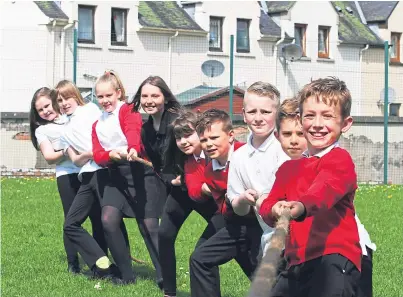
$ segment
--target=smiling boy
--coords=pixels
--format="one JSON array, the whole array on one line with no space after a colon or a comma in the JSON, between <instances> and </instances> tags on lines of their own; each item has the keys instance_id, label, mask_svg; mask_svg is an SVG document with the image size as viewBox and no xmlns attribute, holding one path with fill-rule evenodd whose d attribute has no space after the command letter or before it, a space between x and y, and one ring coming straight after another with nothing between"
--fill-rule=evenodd
<instances>
[{"instance_id":1,"label":"smiling boy","mask_svg":"<svg viewBox=\"0 0 403 297\"><path fill-rule=\"evenodd\" d=\"M347 131L352 126L351 107L351 95L344 82L334 78L325 78L313 81L305 86L298 95L300 107L302 129L307 142L308 150L303 154L304 158L285 162L279 169L276 175L276 180L268 197L263 201L259 213L268 225L273 226L285 208L289 208L293 219L290 223L290 232L286 244L285 256L288 263L286 271L280 274L277 282L271 292L271 296L289 296L284 290L290 291L291 296L318 297L341 296L354 296L360 276L361 264L361 252L353 202L357 185L357 178L353 161L347 151L338 147L337 142L341 134Z\"/></svg>"},{"instance_id":2,"label":"smiling boy","mask_svg":"<svg viewBox=\"0 0 403 297\"><path fill-rule=\"evenodd\" d=\"M252 210L244 216L238 216L233 210L231 205L226 199L228 172L232 158L232 154L245 144L235 141L233 128L228 114L222 110L210 109L203 113L196 126L202 148L208 157L212 159L205 169L205 183L211 191L212 197L217 204L219 212L224 216L226 226L195 249L190 259L190 273L191 297L210 297L221 296L219 276L216 272L216 267L235 259L241 267L246 276L250 279L256 267L262 231Z\"/></svg>"}]
</instances>

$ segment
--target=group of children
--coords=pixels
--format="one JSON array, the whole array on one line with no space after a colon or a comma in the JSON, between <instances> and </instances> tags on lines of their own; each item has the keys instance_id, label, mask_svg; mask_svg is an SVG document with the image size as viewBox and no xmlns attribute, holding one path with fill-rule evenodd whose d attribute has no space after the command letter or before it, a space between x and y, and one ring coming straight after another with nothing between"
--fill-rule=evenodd
<instances>
[{"instance_id":1,"label":"group of children","mask_svg":"<svg viewBox=\"0 0 403 297\"><path fill-rule=\"evenodd\" d=\"M162 78L150 75L140 86L130 103L125 103L125 91L122 83L115 71L106 71L95 83L95 93L102 111L93 103L85 104L76 86L69 81L60 81L54 89L41 88L34 94L30 113L32 142L50 164L56 164L57 184L65 215L64 240L69 272L80 273L77 252L90 269L94 278L106 278L119 285L133 284L137 280L131 265L129 238L123 218L135 218L156 271L156 282L166 296L176 296L176 268L175 241L181 227L193 209L206 220L207 225L190 256L190 276L191 296L221 296L219 266L234 259L251 281L262 256L269 246L276 220L287 208L291 214L290 230L274 287L266 289L270 296L320 297L337 296L372 296L372 252L375 248L355 213L353 202L358 183L351 156L337 142L341 134L351 127L351 96L344 82L334 78L318 79L306 85L295 98L284 100L281 104L279 91L269 83L256 82L246 90L243 105L243 118L250 131L246 144L236 140L229 115L221 110L211 109L199 114L182 108ZM92 224L92 236L81 226L89 216ZM143 124L139 111L141 107L149 116ZM152 168L139 161L139 157L152 163ZM114 259L113 264L108 257L108 250Z\"/></svg>"}]
</instances>

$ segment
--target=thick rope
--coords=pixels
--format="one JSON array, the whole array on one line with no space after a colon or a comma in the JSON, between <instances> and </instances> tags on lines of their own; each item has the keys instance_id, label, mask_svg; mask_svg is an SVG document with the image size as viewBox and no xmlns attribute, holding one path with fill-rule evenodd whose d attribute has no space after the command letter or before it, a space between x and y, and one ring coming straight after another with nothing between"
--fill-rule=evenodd
<instances>
[{"instance_id":1,"label":"thick rope","mask_svg":"<svg viewBox=\"0 0 403 297\"><path fill-rule=\"evenodd\" d=\"M290 218L290 210L286 208L278 220L275 226L275 230L270 240L270 244L257 269L256 270L252 280L251 286L247 296L250 297L269 297L271 289L276 281L277 277L277 271L281 258L282 251L284 247L287 235L288 235Z\"/></svg>"}]
</instances>

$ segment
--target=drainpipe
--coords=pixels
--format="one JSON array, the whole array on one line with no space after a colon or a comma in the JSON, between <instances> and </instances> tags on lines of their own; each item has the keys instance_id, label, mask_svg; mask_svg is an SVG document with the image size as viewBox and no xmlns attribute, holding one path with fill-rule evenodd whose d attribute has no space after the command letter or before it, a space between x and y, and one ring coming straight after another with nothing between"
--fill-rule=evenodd
<instances>
[{"instance_id":1,"label":"drainpipe","mask_svg":"<svg viewBox=\"0 0 403 297\"><path fill-rule=\"evenodd\" d=\"M53 43L53 47L52 60L53 58L52 65L52 85L56 84L55 83L55 53L56 35L55 28L56 24L56 20L53 20L52 25L52 29Z\"/></svg>"},{"instance_id":2,"label":"drainpipe","mask_svg":"<svg viewBox=\"0 0 403 297\"><path fill-rule=\"evenodd\" d=\"M360 57L359 61L360 65L360 77L359 82L360 80L359 95L359 101L358 116L362 115L361 114L362 104L363 101L362 96L362 62L363 52L369 49L369 45L368 43L365 47L360 50Z\"/></svg>"},{"instance_id":3,"label":"drainpipe","mask_svg":"<svg viewBox=\"0 0 403 297\"><path fill-rule=\"evenodd\" d=\"M274 47L275 66L275 86L278 87L277 69L278 63L278 46L282 43L284 42L285 38L285 31L282 25L282 23L280 27L281 31L281 39L278 41L276 43ZM282 91L281 93L283 93Z\"/></svg>"},{"instance_id":4,"label":"drainpipe","mask_svg":"<svg viewBox=\"0 0 403 297\"><path fill-rule=\"evenodd\" d=\"M169 37L168 48L169 53L168 66L168 85L171 89L172 88L171 83L171 76L172 58L172 39L177 37L179 33L179 31L176 31L175 35Z\"/></svg>"},{"instance_id":5,"label":"drainpipe","mask_svg":"<svg viewBox=\"0 0 403 297\"><path fill-rule=\"evenodd\" d=\"M65 77L65 43L66 45L65 36L65 32L70 28L75 25L75 21L71 22L73 23L69 23L65 26L63 28L61 32L61 41L60 60L60 79L64 79Z\"/></svg>"}]
</instances>

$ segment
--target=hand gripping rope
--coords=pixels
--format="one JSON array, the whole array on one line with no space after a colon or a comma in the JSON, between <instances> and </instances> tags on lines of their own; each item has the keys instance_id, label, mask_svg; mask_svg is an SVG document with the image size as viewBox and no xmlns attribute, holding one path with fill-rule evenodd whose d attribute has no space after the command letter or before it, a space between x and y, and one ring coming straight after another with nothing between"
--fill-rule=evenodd
<instances>
[{"instance_id":1,"label":"hand gripping rope","mask_svg":"<svg viewBox=\"0 0 403 297\"><path fill-rule=\"evenodd\" d=\"M289 230L289 225L291 217L289 209L285 209L275 225L275 230L270 240L270 244L257 269L252 280L251 286L247 296L250 297L270 297L270 292L277 278L277 270L280 260L281 255Z\"/></svg>"}]
</instances>

